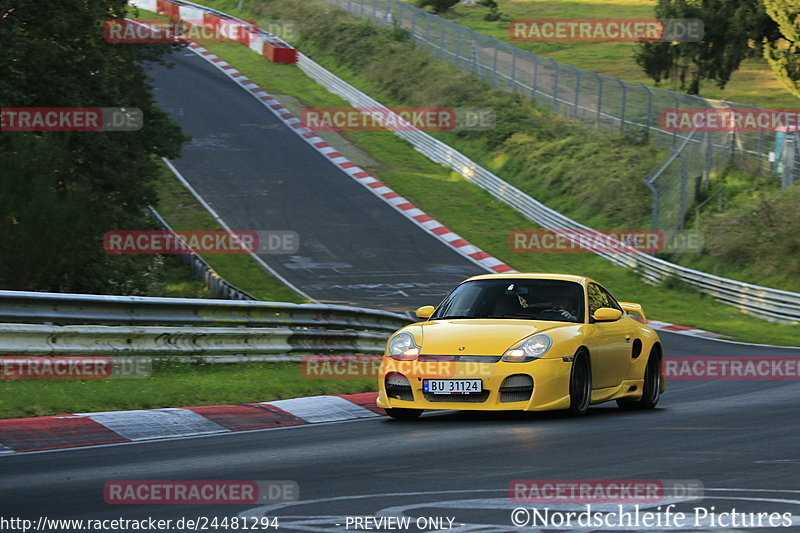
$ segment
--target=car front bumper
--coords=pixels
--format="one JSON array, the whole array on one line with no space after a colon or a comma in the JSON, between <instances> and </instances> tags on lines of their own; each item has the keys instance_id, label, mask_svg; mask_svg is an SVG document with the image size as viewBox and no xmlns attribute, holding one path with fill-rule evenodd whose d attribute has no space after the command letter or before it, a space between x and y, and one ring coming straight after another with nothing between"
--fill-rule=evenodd
<instances>
[{"instance_id":1,"label":"car front bumper","mask_svg":"<svg viewBox=\"0 0 800 533\"><path fill-rule=\"evenodd\" d=\"M488 363L443 361L439 362L419 361L396 361L385 356L379 374L379 393L377 405L384 408L479 410L519 410L532 411L564 409L569 407L569 382L572 363L570 358L544 358L525 363L494 362ZM466 395L440 395L423 392L423 379L481 379L483 392ZM405 377L408 387L396 385L403 382L398 375ZM391 374L390 381L387 386L387 374ZM526 387L529 380L531 387Z\"/></svg>"}]
</instances>

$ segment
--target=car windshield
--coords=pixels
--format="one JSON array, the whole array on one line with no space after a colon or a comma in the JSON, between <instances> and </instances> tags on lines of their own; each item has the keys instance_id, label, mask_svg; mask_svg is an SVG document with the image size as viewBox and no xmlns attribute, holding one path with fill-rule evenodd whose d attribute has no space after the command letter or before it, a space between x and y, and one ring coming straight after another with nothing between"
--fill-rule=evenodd
<instances>
[{"instance_id":1,"label":"car windshield","mask_svg":"<svg viewBox=\"0 0 800 533\"><path fill-rule=\"evenodd\" d=\"M430 319L479 318L500 318L579 322L583 322L583 291L580 284L569 281L542 279L516 279L505 278L477 280L466 282L460 285L448 295Z\"/></svg>"}]
</instances>

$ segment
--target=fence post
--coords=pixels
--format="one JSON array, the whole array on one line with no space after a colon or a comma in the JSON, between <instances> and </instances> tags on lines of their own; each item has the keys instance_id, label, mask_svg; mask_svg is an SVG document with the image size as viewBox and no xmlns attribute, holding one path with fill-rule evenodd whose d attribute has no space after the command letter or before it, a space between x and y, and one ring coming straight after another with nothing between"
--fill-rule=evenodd
<instances>
[{"instance_id":1,"label":"fence post","mask_svg":"<svg viewBox=\"0 0 800 533\"><path fill-rule=\"evenodd\" d=\"M681 179L680 202L680 218L679 229L684 229L685 214L687 208L686 204L687 166L686 158L682 154L678 154L681 161Z\"/></svg>"},{"instance_id":2,"label":"fence post","mask_svg":"<svg viewBox=\"0 0 800 533\"><path fill-rule=\"evenodd\" d=\"M416 38L416 22L418 14L416 10L412 9L412 15L411 28L410 33L412 38Z\"/></svg>"},{"instance_id":3,"label":"fence post","mask_svg":"<svg viewBox=\"0 0 800 533\"><path fill-rule=\"evenodd\" d=\"M498 47L495 43L494 48L493 61L492 72L491 83L492 87L496 88L497 61L498 57Z\"/></svg>"},{"instance_id":4,"label":"fence post","mask_svg":"<svg viewBox=\"0 0 800 533\"><path fill-rule=\"evenodd\" d=\"M578 113L580 94L581 76L581 72L578 68L573 67L576 77L576 84L574 100L574 116L578 118Z\"/></svg>"},{"instance_id":5,"label":"fence post","mask_svg":"<svg viewBox=\"0 0 800 533\"><path fill-rule=\"evenodd\" d=\"M651 229L655 230L658 229L658 216L659 194L658 190L651 182L648 178L644 178L643 181L647 187L651 190L652 195L651 206Z\"/></svg>"},{"instance_id":6,"label":"fence post","mask_svg":"<svg viewBox=\"0 0 800 533\"><path fill-rule=\"evenodd\" d=\"M558 104L558 95L559 73L559 63L552 59L550 59L555 69L554 74L554 78L552 98L552 109L557 112Z\"/></svg>"},{"instance_id":7,"label":"fence post","mask_svg":"<svg viewBox=\"0 0 800 533\"><path fill-rule=\"evenodd\" d=\"M598 94L597 103L596 124L599 126L601 118L602 108L603 85L602 78L599 74L595 74L597 78L598 82Z\"/></svg>"},{"instance_id":8,"label":"fence post","mask_svg":"<svg viewBox=\"0 0 800 533\"><path fill-rule=\"evenodd\" d=\"M455 29L456 43L456 47L454 64L457 66L461 59L461 46L463 34L465 33L460 27L456 27Z\"/></svg>"},{"instance_id":9,"label":"fence post","mask_svg":"<svg viewBox=\"0 0 800 533\"><path fill-rule=\"evenodd\" d=\"M517 50L515 46L510 46L511 51L512 55L511 72L511 87L513 92L516 93L516 70Z\"/></svg>"},{"instance_id":10,"label":"fence post","mask_svg":"<svg viewBox=\"0 0 800 533\"><path fill-rule=\"evenodd\" d=\"M621 104L620 128L620 132L624 132L625 118L626 113L627 97L627 88L626 83L619 79L618 80L622 89Z\"/></svg>"},{"instance_id":11,"label":"fence post","mask_svg":"<svg viewBox=\"0 0 800 533\"><path fill-rule=\"evenodd\" d=\"M713 142L711 139L711 132L705 131L701 149L703 152L703 172L704 188L707 189L710 187L710 175L713 162Z\"/></svg>"},{"instance_id":12,"label":"fence post","mask_svg":"<svg viewBox=\"0 0 800 533\"><path fill-rule=\"evenodd\" d=\"M439 48L441 57L443 60L447 60L446 53L445 45L446 25L446 21L443 19L438 19L441 27Z\"/></svg>"},{"instance_id":13,"label":"fence post","mask_svg":"<svg viewBox=\"0 0 800 533\"><path fill-rule=\"evenodd\" d=\"M640 84L645 90L648 98L647 109L646 123L645 132L645 140L649 139L650 131L652 127L652 119L653 99L653 95L651 90L644 84Z\"/></svg>"},{"instance_id":14,"label":"fence post","mask_svg":"<svg viewBox=\"0 0 800 533\"><path fill-rule=\"evenodd\" d=\"M671 143L671 147L674 151L678 136L677 127L675 132L673 130ZM672 95L676 102L675 107L676 110L680 109L680 101L676 93L672 93Z\"/></svg>"},{"instance_id":15,"label":"fence post","mask_svg":"<svg viewBox=\"0 0 800 533\"><path fill-rule=\"evenodd\" d=\"M480 53L477 34L472 30L470 30L472 34L472 39L471 43L473 60L477 77L480 79L482 78L482 72L480 60Z\"/></svg>"},{"instance_id":16,"label":"fence post","mask_svg":"<svg viewBox=\"0 0 800 533\"><path fill-rule=\"evenodd\" d=\"M531 91L531 96L535 104L536 100L537 87L538 69L538 57L532 54L529 54L533 62L533 69Z\"/></svg>"}]
</instances>

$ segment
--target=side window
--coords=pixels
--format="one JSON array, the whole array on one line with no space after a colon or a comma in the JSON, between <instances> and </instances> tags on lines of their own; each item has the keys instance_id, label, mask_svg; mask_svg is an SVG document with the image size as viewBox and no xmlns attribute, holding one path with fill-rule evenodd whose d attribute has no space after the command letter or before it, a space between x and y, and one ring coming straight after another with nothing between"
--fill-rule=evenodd
<instances>
[{"instance_id":1,"label":"side window","mask_svg":"<svg viewBox=\"0 0 800 533\"><path fill-rule=\"evenodd\" d=\"M589 316L591 317L597 309L604 307L605 297L601 288L597 284L591 283L587 286L587 291L589 310Z\"/></svg>"},{"instance_id":2,"label":"side window","mask_svg":"<svg viewBox=\"0 0 800 533\"><path fill-rule=\"evenodd\" d=\"M622 311L621 307L616 300L608 291L601 287L599 288L605 296L605 302L606 302L604 306L616 309Z\"/></svg>"},{"instance_id":3,"label":"side window","mask_svg":"<svg viewBox=\"0 0 800 533\"><path fill-rule=\"evenodd\" d=\"M597 284L592 283L587 286L587 293L589 301L589 308L590 318L596 310L602 307L607 307L622 310L620 306L610 293Z\"/></svg>"}]
</instances>

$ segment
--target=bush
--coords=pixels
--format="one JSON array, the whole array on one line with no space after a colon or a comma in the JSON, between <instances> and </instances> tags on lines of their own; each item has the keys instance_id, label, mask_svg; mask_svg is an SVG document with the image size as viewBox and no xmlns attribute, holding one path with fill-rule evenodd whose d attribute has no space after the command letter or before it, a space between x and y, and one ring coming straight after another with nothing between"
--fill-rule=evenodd
<instances>
[{"instance_id":1,"label":"bush","mask_svg":"<svg viewBox=\"0 0 800 533\"><path fill-rule=\"evenodd\" d=\"M458 3L459 3L459 0L417 0L416 5L417 7L422 8L430 7L434 13L439 14L447 11Z\"/></svg>"}]
</instances>

